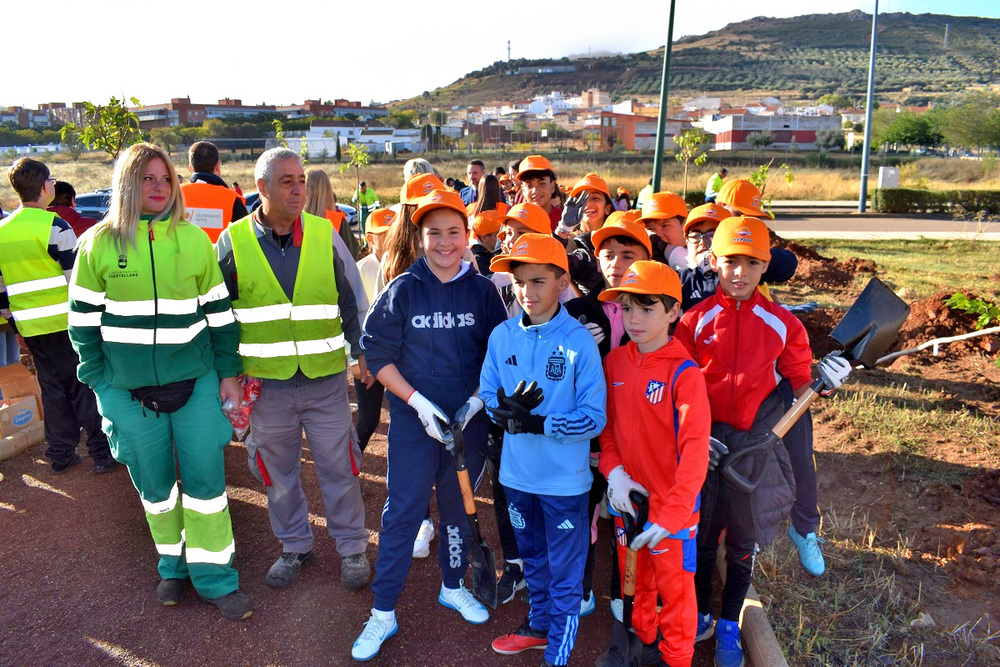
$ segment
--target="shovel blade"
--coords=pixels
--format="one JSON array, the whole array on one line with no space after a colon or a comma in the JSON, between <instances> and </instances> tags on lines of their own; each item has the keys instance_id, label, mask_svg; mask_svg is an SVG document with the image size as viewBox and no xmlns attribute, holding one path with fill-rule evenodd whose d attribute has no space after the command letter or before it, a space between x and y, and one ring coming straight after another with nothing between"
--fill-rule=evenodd
<instances>
[{"instance_id":1,"label":"shovel blade","mask_svg":"<svg viewBox=\"0 0 1000 667\"><path fill-rule=\"evenodd\" d=\"M487 543L478 536L474 536L468 547L468 555L471 566L473 584L471 591L479 600L492 609L496 609L498 601L495 554Z\"/></svg>"},{"instance_id":2,"label":"shovel blade","mask_svg":"<svg viewBox=\"0 0 1000 667\"><path fill-rule=\"evenodd\" d=\"M843 356L854 364L872 368L880 357L884 355L895 339L909 314L910 307L877 278L873 278L829 336L844 348Z\"/></svg>"},{"instance_id":3,"label":"shovel blade","mask_svg":"<svg viewBox=\"0 0 1000 667\"><path fill-rule=\"evenodd\" d=\"M610 641L606 654L607 660L603 663L605 667L639 667L643 650L643 645L641 640L635 633L628 630L623 623L616 620L613 623Z\"/></svg>"}]
</instances>

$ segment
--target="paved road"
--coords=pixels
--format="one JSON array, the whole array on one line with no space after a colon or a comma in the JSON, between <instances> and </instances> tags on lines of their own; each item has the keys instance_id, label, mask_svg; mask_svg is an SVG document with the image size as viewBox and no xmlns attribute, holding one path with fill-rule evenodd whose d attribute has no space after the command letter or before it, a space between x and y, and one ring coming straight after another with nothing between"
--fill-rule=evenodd
<instances>
[{"instance_id":1,"label":"paved road","mask_svg":"<svg viewBox=\"0 0 1000 667\"><path fill-rule=\"evenodd\" d=\"M785 215L780 210L776 210L777 218L768 224L784 238L871 239L917 239L922 238L1000 241L1000 222L988 222L956 221L937 216L921 216L843 215L825 216L821 213L809 215L799 211Z\"/></svg>"}]
</instances>

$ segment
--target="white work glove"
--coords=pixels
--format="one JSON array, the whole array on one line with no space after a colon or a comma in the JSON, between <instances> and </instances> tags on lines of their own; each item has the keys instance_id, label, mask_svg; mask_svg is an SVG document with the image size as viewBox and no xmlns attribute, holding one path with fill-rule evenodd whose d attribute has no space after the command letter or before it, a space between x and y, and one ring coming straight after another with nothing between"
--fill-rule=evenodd
<instances>
[{"instance_id":1,"label":"white work glove","mask_svg":"<svg viewBox=\"0 0 1000 667\"><path fill-rule=\"evenodd\" d=\"M630 491L635 490L648 497L648 491L640 484L632 479L625 471L623 466L619 465L609 472L607 479L608 483L607 495L609 503L615 511L621 514L628 514L636 519L635 509L629 497Z\"/></svg>"},{"instance_id":2,"label":"white work glove","mask_svg":"<svg viewBox=\"0 0 1000 667\"><path fill-rule=\"evenodd\" d=\"M715 269L711 265L711 251L706 251L697 255L696 260L697 265L699 266L704 274L714 273Z\"/></svg>"},{"instance_id":3,"label":"white work glove","mask_svg":"<svg viewBox=\"0 0 1000 667\"><path fill-rule=\"evenodd\" d=\"M669 536L669 531L653 522L648 528L634 538L629 546L632 550L637 550L648 546L651 550L663 540Z\"/></svg>"},{"instance_id":4,"label":"white work glove","mask_svg":"<svg viewBox=\"0 0 1000 667\"><path fill-rule=\"evenodd\" d=\"M602 327L597 322L585 322L585 316L581 316L580 321L592 336L596 344L600 345L604 341L606 337Z\"/></svg>"},{"instance_id":5,"label":"white work glove","mask_svg":"<svg viewBox=\"0 0 1000 667\"><path fill-rule=\"evenodd\" d=\"M822 394L827 395L841 386L848 377L852 369L850 362L842 357L840 351L835 351L825 356L820 362L817 367L819 376L827 389Z\"/></svg>"},{"instance_id":6,"label":"white work glove","mask_svg":"<svg viewBox=\"0 0 1000 667\"><path fill-rule=\"evenodd\" d=\"M428 435L438 441L447 446L454 440L449 428L449 420L440 408L417 391L413 391L407 402L416 412Z\"/></svg>"},{"instance_id":7,"label":"white work glove","mask_svg":"<svg viewBox=\"0 0 1000 667\"><path fill-rule=\"evenodd\" d=\"M455 415L454 420L460 428L464 430L473 417L481 411L484 407L484 401L477 396L473 395L459 408Z\"/></svg>"}]
</instances>

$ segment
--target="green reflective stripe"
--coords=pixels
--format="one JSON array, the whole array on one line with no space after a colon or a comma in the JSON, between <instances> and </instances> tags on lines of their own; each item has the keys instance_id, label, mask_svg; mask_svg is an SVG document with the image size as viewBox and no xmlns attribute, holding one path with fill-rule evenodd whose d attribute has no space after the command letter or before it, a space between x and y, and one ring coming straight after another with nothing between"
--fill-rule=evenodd
<instances>
[{"instance_id":1,"label":"green reflective stripe","mask_svg":"<svg viewBox=\"0 0 1000 667\"><path fill-rule=\"evenodd\" d=\"M69 306L68 302L64 302L46 306L42 306L19 311L17 314L17 320L22 323L28 320L35 320L69 313Z\"/></svg>"},{"instance_id":2,"label":"green reflective stripe","mask_svg":"<svg viewBox=\"0 0 1000 667\"><path fill-rule=\"evenodd\" d=\"M209 514L203 514L185 506L183 516L188 560L193 563L192 550L196 549L201 551L220 554L231 548L234 539L232 529L230 513L227 505L222 511ZM209 560L202 560L201 562L216 562Z\"/></svg>"},{"instance_id":3,"label":"green reflective stripe","mask_svg":"<svg viewBox=\"0 0 1000 667\"><path fill-rule=\"evenodd\" d=\"M184 543L184 514L180 505L176 505L173 509L165 513L155 514L146 511L146 517L153 540L157 547L158 552L165 555L180 555L179 548Z\"/></svg>"},{"instance_id":4,"label":"green reflective stripe","mask_svg":"<svg viewBox=\"0 0 1000 667\"><path fill-rule=\"evenodd\" d=\"M185 556L185 560L190 564L195 563L203 563L219 565L229 565L234 557L235 549L235 542L231 541L223 550L217 552L188 546Z\"/></svg>"},{"instance_id":5,"label":"green reflective stripe","mask_svg":"<svg viewBox=\"0 0 1000 667\"><path fill-rule=\"evenodd\" d=\"M97 307L101 307L104 305L106 298L105 292L97 292L89 289L78 284L72 284L69 288L69 297L71 300L83 303Z\"/></svg>"},{"instance_id":6,"label":"green reflective stripe","mask_svg":"<svg viewBox=\"0 0 1000 667\"><path fill-rule=\"evenodd\" d=\"M156 515L168 513L174 509L177 505L179 494L179 488L177 483L175 482L166 499L162 501L149 501L144 498L140 497L143 506L146 513Z\"/></svg>"},{"instance_id":7,"label":"green reflective stripe","mask_svg":"<svg viewBox=\"0 0 1000 667\"><path fill-rule=\"evenodd\" d=\"M105 304L106 313L121 316L140 316L151 317L157 313L167 315L197 315L199 302L197 296L186 299L166 299L131 301L119 301L106 299Z\"/></svg>"},{"instance_id":8,"label":"green reflective stripe","mask_svg":"<svg viewBox=\"0 0 1000 667\"><path fill-rule=\"evenodd\" d=\"M71 311L68 316L68 327L97 327L101 326L103 313L99 311L85 313L81 312Z\"/></svg>"},{"instance_id":9,"label":"green reflective stripe","mask_svg":"<svg viewBox=\"0 0 1000 667\"><path fill-rule=\"evenodd\" d=\"M231 310L215 313L204 313L209 327L217 328L229 325L236 322L234 315Z\"/></svg>"},{"instance_id":10,"label":"green reflective stripe","mask_svg":"<svg viewBox=\"0 0 1000 667\"><path fill-rule=\"evenodd\" d=\"M181 328L162 328L152 329L129 327L101 326L101 333L105 343L118 343L138 345L169 344L177 345L189 343L195 339L199 333L208 326L207 321L203 319L187 327Z\"/></svg>"},{"instance_id":11,"label":"green reflective stripe","mask_svg":"<svg viewBox=\"0 0 1000 667\"><path fill-rule=\"evenodd\" d=\"M340 372L346 368L343 334L333 264L332 227L326 219L303 213L303 239L293 295L290 301L275 277L257 238L252 216L229 226L237 275L247 288L240 291L240 298L233 302L234 314L240 325L240 353L244 358L244 369L247 374L263 378L288 379L299 367L307 377L315 378Z\"/></svg>"},{"instance_id":12,"label":"green reflective stripe","mask_svg":"<svg viewBox=\"0 0 1000 667\"><path fill-rule=\"evenodd\" d=\"M7 285L7 291L9 296L16 296L34 292L38 292L55 288L60 288L67 284L64 274L60 270L60 275L58 276L33 280L14 284Z\"/></svg>"},{"instance_id":13,"label":"green reflective stripe","mask_svg":"<svg viewBox=\"0 0 1000 667\"><path fill-rule=\"evenodd\" d=\"M221 300L229 297L229 293L224 283L219 283L219 284L210 289L207 293L199 296L199 301L203 306L211 302Z\"/></svg>"},{"instance_id":14,"label":"green reflective stripe","mask_svg":"<svg viewBox=\"0 0 1000 667\"><path fill-rule=\"evenodd\" d=\"M208 499L201 499L195 498L186 494L182 494L182 504L184 508L190 510L203 514L210 514L223 511L228 505L227 499L227 495L224 493L219 496Z\"/></svg>"},{"instance_id":15,"label":"green reflective stripe","mask_svg":"<svg viewBox=\"0 0 1000 667\"><path fill-rule=\"evenodd\" d=\"M68 286L62 266L48 254L48 245L55 214L46 210L22 207L0 223L0 268L10 302L10 310L21 334L30 337L67 330L68 308L64 311L53 307L68 302Z\"/></svg>"}]
</instances>

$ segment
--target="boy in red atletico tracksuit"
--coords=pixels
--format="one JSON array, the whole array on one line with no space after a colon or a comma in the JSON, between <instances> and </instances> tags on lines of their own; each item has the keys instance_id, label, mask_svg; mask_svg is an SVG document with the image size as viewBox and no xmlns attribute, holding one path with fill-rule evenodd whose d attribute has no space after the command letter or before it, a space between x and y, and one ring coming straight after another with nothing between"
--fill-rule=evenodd
<instances>
[{"instance_id":1,"label":"boy in red atletico tracksuit","mask_svg":"<svg viewBox=\"0 0 1000 667\"><path fill-rule=\"evenodd\" d=\"M669 335L669 327L680 315L681 284L674 270L657 261L637 261L631 266L618 287L606 288L599 297L603 301L619 300L629 343L610 352L605 362L608 391L607 425L600 437L601 452L599 469L608 478L608 499L615 511L635 513L628 496L633 489L649 496L649 517L643 531L631 543L638 551L636 587L632 619L636 634L649 649L653 649L660 629L659 653L670 667L690 666L693 657L697 620L697 603L694 581L696 565L700 494L708 466L711 419L704 378L684 347ZM616 518L619 564L624 567L624 527L620 516ZM657 596L663 607L657 612Z\"/></svg>"},{"instance_id":2,"label":"boy in red atletico tracksuit","mask_svg":"<svg viewBox=\"0 0 1000 667\"><path fill-rule=\"evenodd\" d=\"M674 333L700 367L705 378L711 409L712 433L734 453L765 438L785 410L778 386L786 378L797 397L806 391L811 381L812 355L804 326L793 314L764 297L757 287L771 257L769 232L765 224L757 218L736 216L721 220L712 240L711 268L718 273L719 284L715 294L684 313ZM702 515L696 581L699 611L697 640L708 638L713 632L710 609L715 555L722 528L726 530L727 573L719 619L715 625L717 666L740 667L744 662L738 618L752 578L754 553L774 536L773 527L788 517L780 502L766 504L767 513L754 517L750 497L720 481L713 512L707 509ZM819 375L829 387L837 387L851 370L846 360L829 356L818 365ZM754 494L778 494L762 484ZM756 525L768 533L758 534ZM775 456L786 456L783 450Z\"/></svg>"}]
</instances>

